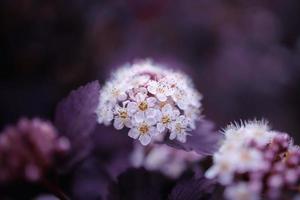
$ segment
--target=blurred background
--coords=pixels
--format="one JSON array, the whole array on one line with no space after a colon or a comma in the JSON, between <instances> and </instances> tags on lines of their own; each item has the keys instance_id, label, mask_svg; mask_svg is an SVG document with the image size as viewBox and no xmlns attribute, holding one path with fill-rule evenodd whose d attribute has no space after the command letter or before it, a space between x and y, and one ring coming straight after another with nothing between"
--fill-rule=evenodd
<instances>
[{"instance_id":1,"label":"blurred background","mask_svg":"<svg viewBox=\"0 0 300 200\"><path fill-rule=\"evenodd\" d=\"M157 62L166 64L170 67L179 68L189 74L193 79L196 86L204 95L204 115L215 122L220 129L233 120L260 118L267 118L275 129L286 131L295 137L297 142L300 141L300 0L226 0L222 1L212 0L163 0L75 0L71 1L59 0L0 0L0 129L9 123L14 123L21 116L31 117L36 116L52 120L56 104L73 89L92 80L98 79L102 84L113 69L136 58L152 58Z\"/></svg>"}]
</instances>

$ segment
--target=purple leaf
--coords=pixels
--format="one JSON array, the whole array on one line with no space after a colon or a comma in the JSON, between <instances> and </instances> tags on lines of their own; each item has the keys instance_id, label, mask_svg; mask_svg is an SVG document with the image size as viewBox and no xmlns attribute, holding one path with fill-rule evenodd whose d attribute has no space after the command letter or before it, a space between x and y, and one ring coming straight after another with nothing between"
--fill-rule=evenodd
<instances>
[{"instance_id":1,"label":"purple leaf","mask_svg":"<svg viewBox=\"0 0 300 200\"><path fill-rule=\"evenodd\" d=\"M118 180L110 186L109 191L110 191L107 199L112 200L141 200L139 199L148 200L165 200L170 192L172 187L174 183L169 179L158 172L151 172L146 170L142 168L136 169L131 168L126 171L118 176Z\"/></svg>"},{"instance_id":2,"label":"purple leaf","mask_svg":"<svg viewBox=\"0 0 300 200\"><path fill-rule=\"evenodd\" d=\"M212 193L215 187L214 183L206 179L202 178L198 179L194 179L186 180L180 182L176 184L171 193L169 196L169 200L200 200L210 199Z\"/></svg>"},{"instance_id":3,"label":"purple leaf","mask_svg":"<svg viewBox=\"0 0 300 200\"><path fill-rule=\"evenodd\" d=\"M94 150L93 152L97 154L99 158L104 158L102 159L103 165L107 170L111 177L115 178L121 173L131 166L130 159L129 161L129 156L133 149L133 140L129 137L127 135L128 130L125 129L121 130L117 130L110 126L98 125L93 132L92 137L93 142L94 146Z\"/></svg>"},{"instance_id":4,"label":"purple leaf","mask_svg":"<svg viewBox=\"0 0 300 200\"><path fill-rule=\"evenodd\" d=\"M90 135L95 128L97 123L96 119L96 115L95 111L97 107L99 99L100 86L97 80L80 87L76 90L71 92L68 96L59 103L56 109L55 118L55 124L60 133L70 139L73 153L72 158L74 160L67 164L76 162L85 156L91 147L90 142Z\"/></svg>"},{"instance_id":5,"label":"purple leaf","mask_svg":"<svg viewBox=\"0 0 300 200\"><path fill-rule=\"evenodd\" d=\"M220 139L223 137L221 133L217 132L215 129L214 123L210 121L206 120L202 120L198 122L196 130L192 132L191 136L187 136L187 140L184 144L176 140L170 140L167 138L165 142L170 146L188 151L194 151L200 154L201 155L210 155L214 153L217 149L219 145Z\"/></svg>"},{"instance_id":6,"label":"purple leaf","mask_svg":"<svg viewBox=\"0 0 300 200\"><path fill-rule=\"evenodd\" d=\"M69 96L64 99L58 104L55 115L55 124L61 133L66 135L70 137L74 137L87 135L91 133L94 128L96 124L96 116L95 111L97 107L99 99L100 86L98 81L94 81L85 85L70 93Z\"/></svg>"},{"instance_id":7,"label":"purple leaf","mask_svg":"<svg viewBox=\"0 0 300 200\"><path fill-rule=\"evenodd\" d=\"M72 180L71 191L73 199L81 200L90 199L100 199L98 200L105 199L105 198L107 194L109 185L112 181L108 174L107 175L106 171L101 164L103 163L96 158L92 156L91 156L75 168L74 177L73 175Z\"/></svg>"}]
</instances>

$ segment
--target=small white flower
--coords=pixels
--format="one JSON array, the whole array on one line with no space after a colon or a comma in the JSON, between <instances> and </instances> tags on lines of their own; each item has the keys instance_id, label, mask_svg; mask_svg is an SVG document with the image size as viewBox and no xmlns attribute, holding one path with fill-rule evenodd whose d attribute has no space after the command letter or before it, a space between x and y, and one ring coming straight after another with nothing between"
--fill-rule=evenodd
<instances>
[{"instance_id":1,"label":"small white flower","mask_svg":"<svg viewBox=\"0 0 300 200\"><path fill-rule=\"evenodd\" d=\"M114 127L118 130L122 129L124 126L124 125L129 128L133 127L132 126L132 125L129 113L127 109L125 106L121 107L118 105L116 105L114 113L116 116L114 120Z\"/></svg>"},{"instance_id":2,"label":"small white flower","mask_svg":"<svg viewBox=\"0 0 300 200\"><path fill-rule=\"evenodd\" d=\"M180 109L184 110L187 109L189 101L187 98L188 98L188 94L183 90L179 89L175 89L173 95L172 93L172 98L176 103Z\"/></svg>"},{"instance_id":3,"label":"small white flower","mask_svg":"<svg viewBox=\"0 0 300 200\"><path fill-rule=\"evenodd\" d=\"M135 114L135 118L140 118L149 117L155 118L156 116L156 111L153 107L155 106L157 100L153 97L147 97L147 95L142 93L138 93L135 97L134 101L129 102L127 106L128 110L131 114Z\"/></svg>"},{"instance_id":4,"label":"small white flower","mask_svg":"<svg viewBox=\"0 0 300 200\"><path fill-rule=\"evenodd\" d=\"M185 131L187 131L187 122L184 116L182 115L181 114L173 123L172 121L171 133L169 137L172 140L174 140L176 137L178 141L185 143L186 141L186 136L189 134Z\"/></svg>"},{"instance_id":5,"label":"small white flower","mask_svg":"<svg viewBox=\"0 0 300 200\"><path fill-rule=\"evenodd\" d=\"M198 108L192 107L188 107L184 112L184 113L186 117L187 122L192 129L195 129L196 127L196 123L199 119L199 114L200 112Z\"/></svg>"},{"instance_id":6,"label":"small white flower","mask_svg":"<svg viewBox=\"0 0 300 200\"><path fill-rule=\"evenodd\" d=\"M109 104L107 104L104 106L99 107L97 111L98 117L98 122L101 123L102 123L107 126L107 125L111 125L110 124L113 119L113 115L112 106Z\"/></svg>"},{"instance_id":7,"label":"small white flower","mask_svg":"<svg viewBox=\"0 0 300 200\"><path fill-rule=\"evenodd\" d=\"M131 128L128 134L131 137L135 139L139 139L142 145L148 145L150 142L152 137L157 135L158 133L154 125L155 123L155 121L151 118L147 118L144 116L145 117L138 122L135 121L133 125L133 128Z\"/></svg>"},{"instance_id":8,"label":"small white flower","mask_svg":"<svg viewBox=\"0 0 300 200\"><path fill-rule=\"evenodd\" d=\"M105 88L107 93L107 97L110 101L115 102L120 101L124 101L127 97L127 96L123 88L123 85L122 84L118 84L110 83L111 84L107 84L106 88Z\"/></svg>"},{"instance_id":9,"label":"small white flower","mask_svg":"<svg viewBox=\"0 0 300 200\"><path fill-rule=\"evenodd\" d=\"M149 75L142 75L140 76L139 76L133 79L130 79L129 82L131 88L135 88L135 86L140 85L146 85L147 83L150 79Z\"/></svg>"},{"instance_id":10,"label":"small white flower","mask_svg":"<svg viewBox=\"0 0 300 200\"><path fill-rule=\"evenodd\" d=\"M158 118L159 120L157 124L157 129L159 132L163 132L167 129L165 128L171 129L172 127L171 125L175 118L179 116L180 115L180 111L179 113L178 109L173 109L173 107L169 104L167 104L163 106L161 112L158 113Z\"/></svg>"},{"instance_id":11,"label":"small white flower","mask_svg":"<svg viewBox=\"0 0 300 200\"><path fill-rule=\"evenodd\" d=\"M157 97L159 101L165 102L170 94L171 90L170 89L167 85L162 82L152 81L150 81L147 88L149 92Z\"/></svg>"}]
</instances>

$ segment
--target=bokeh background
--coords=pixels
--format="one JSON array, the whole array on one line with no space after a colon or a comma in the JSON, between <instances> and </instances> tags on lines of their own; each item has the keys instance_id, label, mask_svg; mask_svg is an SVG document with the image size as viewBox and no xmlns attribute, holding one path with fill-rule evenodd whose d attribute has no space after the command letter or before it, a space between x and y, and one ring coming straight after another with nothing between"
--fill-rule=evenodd
<instances>
[{"instance_id":1,"label":"bokeh background","mask_svg":"<svg viewBox=\"0 0 300 200\"><path fill-rule=\"evenodd\" d=\"M107 79L110 71L118 66L137 58L152 58L156 61L187 72L193 79L196 86L204 95L204 114L221 128L233 120L260 118L267 118L274 128L286 131L295 137L299 144L300 137L300 0L294 0L188 0L184 1L176 0L75 0L71 1L61 0L0 0L0 129L9 123L14 123L21 116L31 117L36 116L52 120L56 104L71 90L96 78L102 83Z\"/></svg>"}]
</instances>

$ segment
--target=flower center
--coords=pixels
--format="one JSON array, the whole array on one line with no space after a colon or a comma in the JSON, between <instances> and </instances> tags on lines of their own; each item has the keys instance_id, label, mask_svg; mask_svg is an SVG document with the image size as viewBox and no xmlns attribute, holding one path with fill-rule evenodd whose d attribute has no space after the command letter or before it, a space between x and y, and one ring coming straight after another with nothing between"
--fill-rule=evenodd
<instances>
[{"instance_id":1,"label":"flower center","mask_svg":"<svg viewBox=\"0 0 300 200\"><path fill-rule=\"evenodd\" d=\"M181 133L183 128L182 127L180 123L176 123L175 127L177 132L180 133Z\"/></svg>"},{"instance_id":2,"label":"flower center","mask_svg":"<svg viewBox=\"0 0 300 200\"><path fill-rule=\"evenodd\" d=\"M241 160L246 161L250 161L251 160L251 156L248 154L250 153L244 152L241 154Z\"/></svg>"},{"instance_id":3,"label":"flower center","mask_svg":"<svg viewBox=\"0 0 300 200\"><path fill-rule=\"evenodd\" d=\"M162 109L167 103L167 101L163 102L159 102L159 107Z\"/></svg>"},{"instance_id":4,"label":"flower center","mask_svg":"<svg viewBox=\"0 0 300 200\"><path fill-rule=\"evenodd\" d=\"M167 124L171 122L171 120L169 116L167 115L166 115L162 117L162 122L163 124Z\"/></svg>"},{"instance_id":5,"label":"flower center","mask_svg":"<svg viewBox=\"0 0 300 200\"><path fill-rule=\"evenodd\" d=\"M160 93L164 93L165 91L163 87L159 87L158 89L157 87L157 92Z\"/></svg>"},{"instance_id":6,"label":"flower center","mask_svg":"<svg viewBox=\"0 0 300 200\"><path fill-rule=\"evenodd\" d=\"M142 111L144 111L148 109L148 104L145 102L141 102L138 107L140 107L138 108Z\"/></svg>"},{"instance_id":7,"label":"flower center","mask_svg":"<svg viewBox=\"0 0 300 200\"><path fill-rule=\"evenodd\" d=\"M183 91L181 90L177 91L175 94L175 98L179 99L177 100L182 100L185 95Z\"/></svg>"},{"instance_id":8,"label":"flower center","mask_svg":"<svg viewBox=\"0 0 300 200\"><path fill-rule=\"evenodd\" d=\"M119 117L123 119L127 119L128 117L128 115L126 111L120 111L119 113Z\"/></svg>"},{"instance_id":9,"label":"flower center","mask_svg":"<svg viewBox=\"0 0 300 200\"><path fill-rule=\"evenodd\" d=\"M228 171L230 168L228 164L228 163L223 162L223 163L220 164L221 171Z\"/></svg>"},{"instance_id":10,"label":"flower center","mask_svg":"<svg viewBox=\"0 0 300 200\"><path fill-rule=\"evenodd\" d=\"M149 131L149 126L146 124L142 124L139 128L140 135L141 134L147 134Z\"/></svg>"},{"instance_id":11,"label":"flower center","mask_svg":"<svg viewBox=\"0 0 300 200\"><path fill-rule=\"evenodd\" d=\"M114 97L118 97L120 93L120 91L118 89L114 88L112 90L112 94Z\"/></svg>"}]
</instances>

